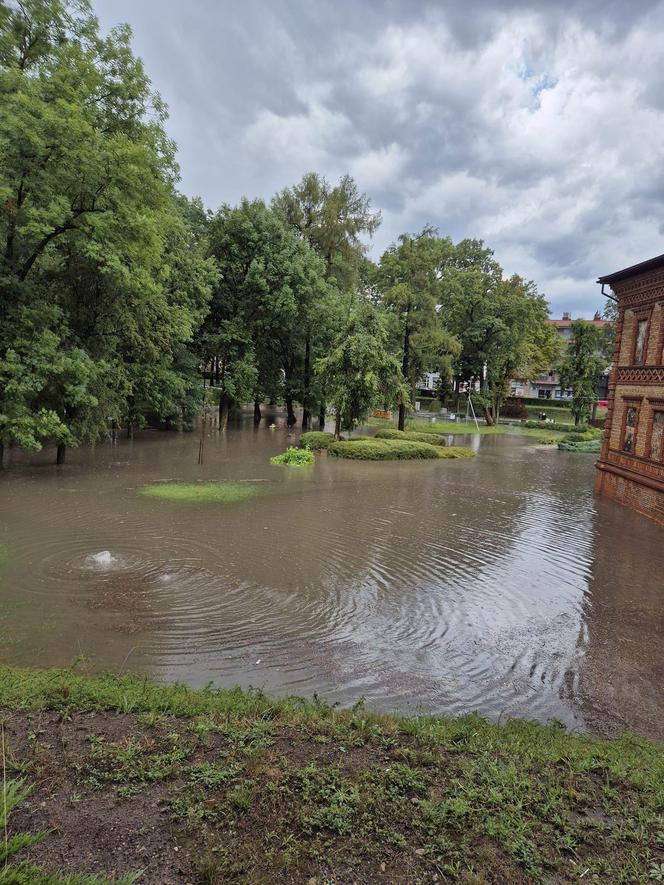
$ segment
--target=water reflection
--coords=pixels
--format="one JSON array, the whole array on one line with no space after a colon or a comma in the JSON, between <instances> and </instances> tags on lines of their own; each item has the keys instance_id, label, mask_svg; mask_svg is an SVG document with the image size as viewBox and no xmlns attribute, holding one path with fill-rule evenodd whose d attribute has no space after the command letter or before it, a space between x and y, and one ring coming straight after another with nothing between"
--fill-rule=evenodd
<instances>
[{"instance_id":1,"label":"water reflection","mask_svg":"<svg viewBox=\"0 0 664 885\"><path fill-rule=\"evenodd\" d=\"M0 478L0 541L12 545L12 557L0 576L2 658L25 664L69 664L78 653L90 654L100 666L128 666L194 684L259 685L278 693L322 694L347 704L363 696L377 707L454 712L477 709L489 716L515 715L560 720L574 727L661 729L661 667L655 654L662 637L664 598L653 575L662 575L661 529L628 519L616 504L593 501L593 460L542 449L530 440L504 436L473 437L480 454L472 461L369 465L319 457L314 469L301 472L269 466L268 459L294 440L278 415L279 426L245 424L206 441L204 465L197 465L198 439L193 435L146 434L132 443L74 453L64 469L40 466L40 458L16 464ZM135 486L154 480L217 478L258 482L262 495L229 508L184 507L135 496Z\"/></svg>"}]
</instances>

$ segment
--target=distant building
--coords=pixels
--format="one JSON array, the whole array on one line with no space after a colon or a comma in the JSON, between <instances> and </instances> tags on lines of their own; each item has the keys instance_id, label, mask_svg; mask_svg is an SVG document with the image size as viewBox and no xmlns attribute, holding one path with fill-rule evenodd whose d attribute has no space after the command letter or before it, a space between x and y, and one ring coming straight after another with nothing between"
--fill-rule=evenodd
<instances>
[{"instance_id":1,"label":"distant building","mask_svg":"<svg viewBox=\"0 0 664 885\"><path fill-rule=\"evenodd\" d=\"M511 384L511 395L516 397L535 398L546 400L562 401L571 400L573 393L572 389L562 387L557 372L552 368L529 381L514 379ZM560 338L568 344L572 336L572 319L570 313L563 313L562 319L548 319L548 323L556 328ZM602 319L597 312L592 320L588 321L597 328L602 329L610 325L610 321ZM600 384L598 391L598 399L605 399L607 394L608 380L608 375Z\"/></svg>"},{"instance_id":2,"label":"distant building","mask_svg":"<svg viewBox=\"0 0 664 885\"><path fill-rule=\"evenodd\" d=\"M599 278L598 283L610 286L617 298L618 316L613 363L609 384L608 409L605 438L598 463L595 490L663 524L664 516L664 254L642 263Z\"/></svg>"}]
</instances>

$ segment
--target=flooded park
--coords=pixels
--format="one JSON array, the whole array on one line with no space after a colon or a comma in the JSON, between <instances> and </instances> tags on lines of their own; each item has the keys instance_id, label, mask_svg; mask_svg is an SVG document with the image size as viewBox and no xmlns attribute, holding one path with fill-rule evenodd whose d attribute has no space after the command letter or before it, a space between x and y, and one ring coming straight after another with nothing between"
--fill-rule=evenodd
<instances>
[{"instance_id":1,"label":"flooded park","mask_svg":"<svg viewBox=\"0 0 664 885\"><path fill-rule=\"evenodd\" d=\"M593 497L594 457L563 453L516 434L457 437L478 452L476 458L454 461L366 463L318 455L313 468L293 469L271 466L268 459L298 439L278 414L256 428L247 416L205 440L203 464L198 464L199 435L145 432L133 439L70 452L66 465L55 468L50 451L31 457L15 454L0 478L0 630L2 663L37 666L70 666L82 656L96 668L148 672L160 681L177 680L193 686L256 686L274 694L321 695L326 701L347 706L364 699L372 709L458 714L474 710L494 720L510 716L559 721L574 729L604 734L630 729L651 737L664 737L664 666L660 652L664 634L664 535L661 528L609 501ZM253 499L227 504L169 502L137 494L142 485L165 481L229 480L258 486Z\"/></svg>"}]
</instances>

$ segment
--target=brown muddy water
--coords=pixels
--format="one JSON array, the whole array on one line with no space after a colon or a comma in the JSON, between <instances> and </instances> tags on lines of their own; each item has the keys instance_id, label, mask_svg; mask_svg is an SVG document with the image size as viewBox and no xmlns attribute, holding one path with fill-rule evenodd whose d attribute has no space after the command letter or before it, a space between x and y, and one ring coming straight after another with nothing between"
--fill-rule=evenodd
<instances>
[{"instance_id":1,"label":"brown muddy water","mask_svg":"<svg viewBox=\"0 0 664 885\"><path fill-rule=\"evenodd\" d=\"M664 738L664 529L592 494L594 458L545 449L532 439L509 435L467 438L479 453L473 460L399 463L347 462L318 455L315 467L302 470L271 466L268 459L294 441L278 415L276 430L241 422L206 440L203 466L197 465L198 435L147 432L132 441L69 452L67 465L56 469L50 452L29 458L12 453L10 468L0 475L0 543L8 548L0 572L0 661L22 665L68 665L83 654L100 667L146 671L160 680L180 680L193 685L258 686L273 694L321 695L344 706L365 698L370 707L408 712L481 713L492 718L512 716L561 721L571 727L605 733L628 729ZM256 499L229 505L186 505L140 497L135 489L148 482L174 480L226 479L259 483Z\"/></svg>"}]
</instances>

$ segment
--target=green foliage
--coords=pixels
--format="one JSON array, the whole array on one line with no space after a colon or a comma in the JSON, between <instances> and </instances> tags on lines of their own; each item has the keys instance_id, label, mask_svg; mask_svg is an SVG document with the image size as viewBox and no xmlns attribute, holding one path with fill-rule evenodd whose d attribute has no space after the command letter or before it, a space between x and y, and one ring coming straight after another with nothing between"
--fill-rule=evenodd
<instances>
[{"instance_id":1,"label":"green foliage","mask_svg":"<svg viewBox=\"0 0 664 885\"><path fill-rule=\"evenodd\" d=\"M399 405L399 429L404 429L405 415L412 405L408 388L412 389L420 376L427 371L438 371L441 375L441 394L445 393L452 377L453 366L460 353L460 342L440 321L437 311L440 295L440 277L454 250L451 240L439 237L433 228L425 227L417 236L404 235L382 255L376 275L377 283L381 293L381 303L393 320L393 332L400 359L401 370L404 387L397 401Z\"/></svg>"},{"instance_id":2,"label":"green foliage","mask_svg":"<svg viewBox=\"0 0 664 885\"><path fill-rule=\"evenodd\" d=\"M325 302L329 295L324 265L305 241L296 234L279 215L259 200L245 200L236 208L223 206L212 219L210 226L210 243L220 274L201 341L201 352L205 362L209 363L215 384L220 389L220 413L223 417L232 405L251 399L282 395L291 399L302 394L303 349L305 330L313 321L320 302Z\"/></svg>"},{"instance_id":3,"label":"green foliage","mask_svg":"<svg viewBox=\"0 0 664 885\"><path fill-rule=\"evenodd\" d=\"M571 325L572 337L568 345L567 351L559 366L560 383L564 387L573 389L571 411L577 425L589 419L593 403L597 401L597 390L601 374L609 363L603 353L603 349L606 345L601 332L590 323L583 320L574 320Z\"/></svg>"},{"instance_id":4,"label":"green foliage","mask_svg":"<svg viewBox=\"0 0 664 885\"><path fill-rule=\"evenodd\" d=\"M377 439L396 440L400 439L415 442L424 442L432 445L443 446L447 446L447 439L443 436L435 433L431 433L411 431L400 431L397 429L386 429L377 431L374 438Z\"/></svg>"},{"instance_id":5,"label":"green foliage","mask_svg":"<svg viewBox=\"0 0 664 885\"><path fill-rule=\"evenodd\" d=\"M561 440L558 444L558 448L563 451L598 454L601 450L601 440L581 441L577 441Z\"/></svg>"},{"instance_id":6,"label":"green foliage","mask_svg":"<svg viewBox=\"0 0 664 885\"><path fill-rule=\"evenodd\" d=\"M302 448L307 448L313 451L327 449L334 440L334 434L322 431L309 431L301 434L299 444Z\"/></svg>"},{"instance_id":7,"label":"green foliage","mask_svg":"<svg viewBox=\"0 0 664 885\"><path fill-rule=\"evenodd\" d=\"M270 463L274 465L283 465L299 467L304 466L309 466L315 462L315 457L312 451L307 448L288 447L285 452L270 458Z\"/></svg>"},{"instance_id":8,"label":"green foliage","mask_svg":"<svg viewBox=\"0 0 664 885\"><path fill-rule=\"evenodd\" d=\"M46 441L74 445L99 439L113 423L143 423L148 415L164 418L193 409L191 373L181 358L203 316L216 270L204 256L203 235L195 225L192 205L175 193L174 147L164 134L165 111L159 96L153 93L140 61L132 55L129 28L120 26L102 38L88 4L55 0L27 0L1 5L0 26L0 207L0 431L0 441L35 450Z\"/></svg>"},{"instance_id":9,"label":"green foliage","mask_svg":"<svg viewBox=\"0 0 664 885\"><path fill-rule=\"evenodd\" d=\"M158 684L140 674L82 676L72 670L22 670L0 666L0 706L28 730L38 723L35 740L17 744L12 758L21 763L39 762L40 775L35 788L40 799L56 777L71 783L94 808L108 807L109 795L128 803L126 811L144 815L146 828L156 822L212 859L206 867L218 880L274 881L317 878L321 880L348 857L354 880L426 881L433 862L450 881L540 882L584 880L619 883L656 881L661 861L664 745L629 735L606 739L567 732L563 727L504 718L498 725L476 715L408 717L375 713L359 705L348 709L296 698L271 699L257 690L190 689L183 685ZM151 877L167 879L171 858L152 857ZM106 710L106 739L92 733L99 720L81 714ZM51 878L12 879L8 881L60 885L68 880L53 873ZM158 783L159 808L137 790ZM60 716L34 716L49 709Z\"/></svg>"},{"instance_id":10,"label":"green foliage","mask_svg":"<svg viewBox=\"0 0 664 885\"><path fill-rule=\"evenodd\" d=\"M493 260L491 252L478 243L473 260L461 265L456 264L448 268L441 281L441 314L447 326L461 340L462 352L459 361L459 376L470 383L481 382L483 391L472 399L482 407L487 424L493 424L497 421L503 404L509 393L509 381L515 377L528 379L552 365L558 357L560 345L557 333L548 323L548 305L534 284L515 275L508 279L502 279L502 268Z\"/></svg>"},{"instance_id":11,"label":"green foliage","mask_svg":"<svg viewBox=\"0 0 664 885\"><path fill-rule=\"evenodd\" d=\"M592 453L596 454L600 452L602 443L603 431L594 428L590 428L584 432L580 432L570 433L564 436L558 443L558 448L562 451L566 451L582 453Z\"/></svg>"},{"instance_id":12,"label":"green foliage","mask_svg":"<svg viewBox=\"0 0 664 885\"><path fill-rule=\"evenodd\" d=\"M373 438L366 440L354 440L335 442L329 446L328 451L331 456L360 460L411 460L445 458L472 457L473 451L459 447L444 447L423 442L416 442L403 439L379 439Z\"/></svg>"},{"instance_id":13,"label":"green foliage","mask_svg":"<svg viewBox=\"0 0 664 885\"><path fill-rule=\"evenodd\" d=\"M344 175L334 187L321 176L311 171L296 185L283 191L273 199L272 206L300 235L306 238L312 247L325 260L326 274L342 291L354 290L358 285L365 248L360 238L362 234L372 235L380 225L381 217L380 212L372 212L369 199L358 191L356 184L350 175Z\"/></svg>"},{"instance_id":14,"label":"green foliage","mask_svg":"<svg viewBox=\"0 0 664 885\"><path fill-rule=\"evenodd\" d=\"M315 374L323 381L326 392L335 409L335 434L338 438L341 429L350 431L361 422L378 402L392 399L402 387L398 363L387 351L387 335L379 313L368 301L362 300L352 313L336 339L334 348L330 354L316 363Z\"/></svg>"},{"instance_id":15,"label":"green foliage","mask_svg":"<svg viewBox=\"0 0 664 885\"><path fill-rule=\"evenodd\" d=\"M172 482L155 483L138 488L138 495L177 503L194 504L222 504L239 502L254 498L260 492L256 484L218 481L210 481L198 483Z\"/></svg>"},{"instance_id":16,"label":"green foliage","mask_svg":"<svg viewBox=\"0 0 664 885\"><path fill-rule=\"evenodd\" d=\"M581 424L575 425L562 422L542 422L535 420L528 420L523 422L523 426L530 429L538 429L559 432L573 432L571 431L584 432L590 428L588 424Z\"/></svg>"}]
</instances>

